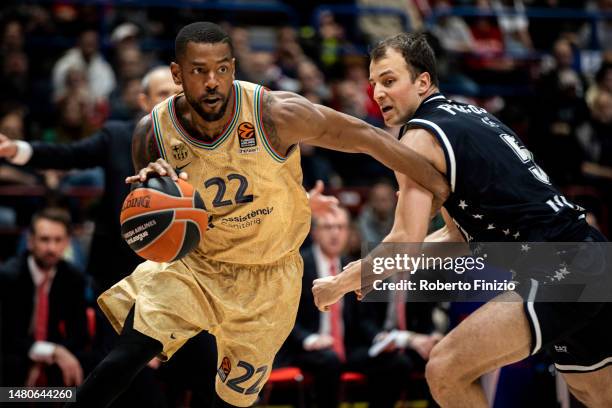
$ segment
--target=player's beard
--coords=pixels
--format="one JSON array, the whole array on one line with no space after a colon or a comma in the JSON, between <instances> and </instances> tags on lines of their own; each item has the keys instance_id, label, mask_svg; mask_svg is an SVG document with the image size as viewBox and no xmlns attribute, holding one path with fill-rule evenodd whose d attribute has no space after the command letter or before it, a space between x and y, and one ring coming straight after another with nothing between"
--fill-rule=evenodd
<instances>
[{"instance_id":1,"label":"player's beard","mask_svg":"<svg viewBox=\"0 0 612 408\"><path fill-rule=\"evenodd\" d=\"M188 102L195 111L205 120L209 122L219 121L224 115L228 105L230 98L222 95L218 93L207 94L198 100L191 97L185 93L186 98ZM223 102L218 112L206 112L202 106L202 104L205 104L205 98L213 96L220 98Z\"/></svg>"}]
</instances>

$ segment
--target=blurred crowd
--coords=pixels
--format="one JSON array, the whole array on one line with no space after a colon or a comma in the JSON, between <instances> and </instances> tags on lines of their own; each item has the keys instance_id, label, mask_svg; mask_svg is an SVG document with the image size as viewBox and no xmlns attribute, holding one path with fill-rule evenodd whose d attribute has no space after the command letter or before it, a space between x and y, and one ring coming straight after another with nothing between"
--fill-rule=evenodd
<instances>
[{"instance_id":1,"label":"blurred crowd","mask_svg":"<svg viewBox=\"0 0 612 408\"><path fill-rule=\"evenodd\" d=\"M589 222L607 233L611 225L608 215L612 176L612 1L538 0L346 0L344 6L384 7L388 13L349 13L322 8L311 2L275 2L294 11L294 16L249 10L225 12L188 6L189 1L177 1L177 7L144 8L135 4L108 6L60 2L5 2L0 15L0 145L19 140L34 145L34 157L20 149L0 160L0 235L4 244L0 254L0 303L23 302L24 320L2 308L2 385L77 383L104 351L111 335L94 311L95 296L115 279L130 273L135 260L119 256L112 265L107 258L126 249L108 249L93 263L95 246L90 246L93 227L111 236L118 228L118 217L101 217L118 199L128 190L117 187L108 203L96 199L128 170L114 171L113 160L120 160L113 135L128 132L164 91L146 73L173 60L173 38L181 26L198 19L219 21L232 36L237 62L237 79L259 83L271 89L296 92L310 99L384 128L379 109L370 96L367 51L376 41L403 30L424 30L437 53L442 91L448 97L481 105L514 128L565 195L587 209ZM306 267L303 298L296 327L277 364L297 366L314 374L313 398L321 408L337 404L341 371L360 371L374 386L385 372L397 372L399 378L409 378L411 372L420 372L431 347L447 329L441 305L405 305L411 320L398 323L395 307L367 308L347 298L339 315L344 318L341 341L334 334L333 323L318 316L309 293L310 280L339 271L344 264L360 257L362 243L379 243L392 226L396 199L393 173L365 155L344 155L305 145L301 149L305 188L310 189L321 179L347 210L313 222L312 234L304 248ZM107 155L97 154L89 166L83 155L78 165L44 164L35 147L61 144L101 149L90 144L104 136ZM171 368L158 370L159 363L151 362L149 371L134 387L165 381L166 399L149 392L152 406L172 406L180 393ZM202 350L214 353L210 338L200 338L180 357L177 372L190 372L189 358ZM370 355L367 350L393 332L400 335L377 355ZM387 384L392 402L405 393L405 383ZM71 307L49 306L66 295L75 302ZM367 394L372 406L391 406L391 402ZM62 287L41 279L46 269ZM188 398L195 406L209 396L196 394ZM127 125L121 132L107 125L117 120ZM197 373L183 384L188 387L202 376ZM39 317L50 329L36 329ZM14 342L21 332L27 342ZM47 376L43 367L56 367ZM114 279L100 277L107 271Z\"/></svg>"}]
</instances>

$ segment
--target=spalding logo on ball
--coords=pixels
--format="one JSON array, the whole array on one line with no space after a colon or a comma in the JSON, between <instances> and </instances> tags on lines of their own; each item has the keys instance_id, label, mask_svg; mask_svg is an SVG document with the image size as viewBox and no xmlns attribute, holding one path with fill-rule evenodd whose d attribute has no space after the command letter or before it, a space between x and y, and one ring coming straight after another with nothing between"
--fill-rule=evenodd
<instances>
[{"instance_id":1,"label":"spalding logo on ball","mask_svg":"<svg viewBox=\"0 0 612 408\"><path fill-rule=\"evenodd\" d=\"M175 182L168 176L148 179L145 183L133 183L132 190L124 201L120 216L121 230L122 236L131 248L140 256L146 259L157 262L169 262L182 258L197 246L207 228L208 216L204 208L204 204L198 192L188 183L181 179Z\"/></svg>"}]
</instances>

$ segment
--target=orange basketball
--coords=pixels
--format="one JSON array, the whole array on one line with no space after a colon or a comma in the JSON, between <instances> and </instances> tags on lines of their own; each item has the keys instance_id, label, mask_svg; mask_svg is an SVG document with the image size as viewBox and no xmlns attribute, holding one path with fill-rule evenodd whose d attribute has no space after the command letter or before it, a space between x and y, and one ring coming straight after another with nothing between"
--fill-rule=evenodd
<instances>
[{"instance_id":1,"label":"orange basketball","mask_svg":"<svg viewBox=\"0 0 612 408\"><path fill-rule=\"evenodd\" d=\"M204 204L198 192L188 183L180 178L176 183L169 177L157 177L150 179L143 183L136 183L132 186L132 190L124 201L120 216L121 230L122 236L131 248L140 256L146 259L157 262L169 262L182 258L197 246L208 225L208 215L204 208Z\"/></svg>"}]
</instances>

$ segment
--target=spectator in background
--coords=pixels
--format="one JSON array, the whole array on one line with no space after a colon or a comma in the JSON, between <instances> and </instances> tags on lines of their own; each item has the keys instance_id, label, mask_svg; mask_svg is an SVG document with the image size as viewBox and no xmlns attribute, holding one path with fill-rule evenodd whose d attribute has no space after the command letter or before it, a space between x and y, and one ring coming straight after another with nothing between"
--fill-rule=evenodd
<instances>
[{"instance_id":1,"label":"spectator in background","mask_svg":"<svg viewBox=\"0 0 612 408\"><path fill-rule=\"evenodd\" d=\"M25 137L25 107L13 104L6 104L0 113L0 133L6 135L6 139L13 141L22 141ZM35 174L27 168L20 168L10 163L6 163L3 159L0 163L0 183L4 184L23 185L33 185L38 184L39 180ZM6 208L8 210L14 214L14 210Z\"/></svg>"},{"instance_id":2,"label":"spectator in background","mask_svg":"<svg viewBox=\"0 0 612 408\"><path fill-rule=\"evenodd\" d=\"M95 228L87 270L92 275L95 297L134 269L142 260L127 246L120 233L119 215L123 201L129 190L129 185L125 184L125 178L133 173L131 154L131 144L135 120L123 121L110 121L99 131L89 137L77 142L62 144L39 142L28 143L24 142L15 143L0 134L0 157L5 157L15 164L27 164L34 167L65 169L75 168L86 169L96 166L103 167L105 185L100 207L95 219ZM162 376L168 378L169 396L178 388L177 381L184 387L192 387L194 404L209 406L207 401L214 398L213 379L216 361L211 356L215 339L206 332L187 343L181 357L164 369ZM153 368L159 367L159 361L154 360L151 365L140 373L130 388L114 403L112 407L131 407L136 406L163 407L166 403L154 379L155 372ZM158 103L170 96L181 91L180 87L174 84L169 66L162 66L150 70L142 81L142 93L138 96L142 112L148 112ZM105 318L97 321L96 348L105 354L117 337ZM201 382L193 389L195 382Z\"/></svg>"},{"instance_id":3,"label":"spectator in background","mask_svg":"<svg viewBox=\"0 0 612 408\"><path fill-rule=\"evenodd\" d=\"M369 408L393 408L410 379L410 372L424 373L426 362L433 347L443 336L435 330L433 319L433 304L422 302L406 302L399 292L393 292L397 295L388 302L358 302L352 297L345 299L345 303L352 302L356 304L350 310L357 310L357 317L351 320L355 326L346 330L353 334L347 337L347 370L364 372L368 376L369 400Z\"/></svg>"},{"instance_id":4,"label":"spectator in background","mask_svg":"<svg viewBox=\"0 0 612 408\"><path fill-rule=\"evenodd\" d=\"M28 253L9 260L0 269L0 291L2 331L2 364L5 377L2 386L78 386L82 381L84 372L83 366L89 364L85 348L88 339L85 294L85 279L74 266L62 260L62 256L70 241L70 217L64 210L50 208L35 214L32 219L28 241Z\"/></svg>"},{"instance_id":5,"label":"spectator in background","mask_svg":"<svg viewBox=\"0 0 612 408\"><path fill-rule=\"evenodd\" d=\"M476 46L475 49L481 54L486 56L499 55L505 51L502 32L496 20L486 15L492 11L492 6L489 0L477 0L476 5L485 15L481 16L477 16L474 20L470 22L470 27L472 35L476 42Z\"/></svg>"},{"instance_id":6,"label":"spectator in background","mask_svg":"<svg viewBox=\"0 0 612 408\"><path fill-rule=\"evenodd\" d=\"M534 142L534 149L542 159L543 165L554 182L563 185L577 181L580 174L580 165L582 158L576 153L580 151L576 135L576 128L588 119L588 110L584 98L586 79L572 66L574 59L573 50L571 44L567 39L561 38L555 44L553 52L554 56L554 67L541 77L536 87L536 95L534 111L539 113L532 118L533 136L529 138ZM554 146L554 150L549 147Z\"/></svg>"},{"instance_id":7,"label":"spectator in background","mask_svg":"<svg viewBox=\"0 0 612 408\"><path fill-rule=\"evenodd\" d=\"M303 175L303 186L307 189L314 187L316 182L320 180L326 185L337 185L338 183L337 177L329 160L317 150L317 147L302 143L300 145L301 164ZM334 183L330 183L333 179Z\"/></svg>"},{"instance_id":8,"label":"spectator in background","mask_svg":"<svg viewBox=\"0 0 612 408\"><path fill-rule=\"evenodd\" d=\"M533 45L528 28L529 28L529 21L526 15L526 10L525 6L521 0L493 0L492 5L493 9L497 15L499 26L503 35L504 46L507 52L520 55L524 54L533 50Z\"/></svg>"},{"instance_id":9,"label":"spectator in background","mask_svg":"<svg viewBox=\"0 0 612 408\"><path fill-rule=\"evenodd\" d=\"M587 49L598 49L604 51L612 51L612 21L607 18L597 19L594 23L589 22L585 23L578 34L578 42L581 47ZM597 14L600 13L608 13L612 12L612 0L597 0L595 6L590 10Z\"/></svg>"},{"instance_id":10,"label":"spectator in background","mask_svg":"<svg viewBox=\"0 0 612 408\"><path fill-rule=\"evenodd\" d=\"M299 42L296 30L293 27L285 26L279 29L277 33L276 59L276 63L280 68L283 75L294 79L298 77L298 67L301 61L305 59L305 56L302 48Z\"/></svg>"},{"instance_id":11,"label":"spectator in background","mask_svg":"<svg viewBox=\"0 0 612 408\"><path fill-rule=\"evenodd\" d=\"M605 61L601 66L597 72L595 76L595 81L588 89L586 93L586 101L589 108L592 108L593 103L598 93L605 92L612 93L612 62Z\"/></svg>"},{"instance_id":12,"label":"spectator in background","mask_svg":"<svg viewBox=\"0 0 612 408\"><path fill-rule=\"evenodd\" d=\"M116 51L116 57L115 66L117 71L116 74L120 84L123 84L132 79L141 79L147 71L147 59L137 46L124 46Z\"/></svg>"},{"instance_id":13,"label":"spectator in background","mask_svg":"<svg viewBox=\"0 0 612 408\"><path fill-rule=\"evenodd\" d=\"M25 108L19 105L7 104L0 112L0 133L5 135L12 140L22 140L25 135L24 123L25 113ZM1 159L0 160L0 184L17 185L35 185L41 180L29 169L20 168ZM15 208L0 205L0 226L5 227L15 227L17 222L17 213Z\"/></svg>"},{"instance_id":14,"label":"spectator in background","mask_svg":"<svg viewBox=\"0 0 612 408\"><path fill-rule=\"evenodd\" d=\"M300 87L298 91L301 95L308 95L312 94L316 95L319 103L326 105L328 104L331 98L331 92L326 84L323 75L316 65L307 58L303 58L298 64L297 69L297 78L299 81Z\"/></svg>"},{"instance_id":15,"label":"spectator in background","mask_svg":"<svg viewBox=\"0 0 612 408\"><path fill-rule=\"evenodd\" d=\"M1 99L7 98L24 103L28 103L31 99L31 87L29 75L29 61L27 55L21 51L12 51L3 55L2 70L2 75L0 79L0 85L2 88L2 94L7 95Z\"/></svg>"},{"instance_id":16,"label":"spectator in background","mask_svg":"<svg viewBox=\"0 0 612 408\"><path fill-rule=\"evenodd\" d=\"M366 121L368 115L367 104L368 95L360 91L351 80L343 80L338 83L336 87L336 99L335 108L339 111Z\"/></svg>"},{"instance_id":17,"label":"spectator in background","mask_svg":"<svg viewBox=\"0 0 612 408\"><path fill-rule=\"evenodd\" d=\"M345 73L345 82L349 85L353 87L358 95L355 102L363 105L358 110L364 112L364 120L375 126L384 127L382 115L378 106L373 100L371 92L371 87L369 81L369 74L367 66L367 59L360 55L354 55L344 57Z\"/></svg>"},{"instance_id":18,"label":"spectator in background","mask_svg":"<svg viewBox=\"0 0 612 408\"><path fill-rule=\"evenodd\" d=\"M243 60L242 65L245 65L241 79L255 83L259 83L271 89L278 90L285 90L297 92L299 88L299 82L295 79L283 75L282 70L275 64L274 53L267 51L255 51L249 54L249 60Z\"/></svg>"},{"instance_id":19,"label":"spectator in background","mask_svg":"<svg viewBox=\"0 0 612 408\"><path fill-rule=\"evenodd\" d=\"M57 115L55 126L46 130L43 136L43 140L59 142L68 142L77 141L81 139L98 127L98 122L100 118L96 118L94 112L94 102L88 86L85 72L77 66L72 66L66 71L65 82L65 86L61 92L56 95L55 104Z\"/></svg>"},{"instance_id":20,"label":"spectator in background","mask_svg":"<svg viewBox=\"0 0 612 408\"><path fill-rule=\"evenodd\" d=\"M65 79L71 68L76 67L85 73L89 91L92 97L97 103L106 101L115 87L116 83L115 76L111 67L99 52L99 41L97 32L92 30L86 30L80 34L77 46L67 51L65 55L58 60L53 68L52 76L54 92L56 98L63 94L67 84Z\"/></svg>"},{"instance_id":21,"label":"spectator in background","mask_svg":"<svg viewBox=\"0 0 612 408\"><path fill-rule=\"evenodd\" d=\"M338 302L329 313L322 313L315 307L311 287L314 280L321 277L334 275L340 272L346 260L341 257L347 243L350 219L348 212L343 207L322 216L314 217L311 233L313 242L312 246L301 250L304 261L304 272L302 282L302 292L295 325L277 358L277 363L298 366L304 371L312 374L314 379L314 390L316 394L316 405L321 408L334 408L338 406L338 390L342 363L346 360L344 345L344 335L345 319L353 318L354 313L342 307L343 301Z\"/></svg>"},{"instance_id":22,"label":"spectator in background","mask_svg":"<svg viewBox=\"0 0 612 408\"><path fill-rule=\"evenodd\" d=\"M138 26L130 22L126 22L121 24L120 24L112 31L110 40L114 47L116 52L120 52L126 48L139 48L138 38L140 33Z\"/></svg>"},{"instance_id":23,"label":"spectator in background","mask_svg":"<svg viewBox=\"0 0 612 408\"><path fill-rule=\"evenodd\" d=\"M24 44L25 40L24 41L23 25L17 20L8 20L4 25L0 47L0 53L4 56L10 52L23 51Z\"/></svg>"},{"instance_id":24,"label":"spectator in background","mask_svg":"<svg viewBox=\"0 0 612 408\"><path fill-rule=\"evenodd\" d=\"M66 144L57 144L45 142L28 143L23 141L16 142L0 134L0 157L6 158L13 164L42 168L69 169L73 168L86 169L101 165L105 174L105 184L100 211L96 217L96 223L88 269L97 285L96 292L105 290L132 270L142 261L127 245L121 237L119 219L121 206L129 191L129 186L125 184L125 178L132 174L131 143L135 121L109 121L102 129L89 137L82 140ZM142 92L139 96L140 106L143 112L148 112L158 103L182 89L173 83L169 67L164 66L152 69L142 81Z\"/></svg>"},{"instance_id":25,"label":"spectator in background","mask_svg":"<svg viewBox=\"0 0 612 408\"><path fill-rule=\"evenodd\" d=\"M414 1L396 0L356 0L357 6L362 7L384 8L388 10L395 10L399 15L379 13L360 13L358 21L360 31L366 36L368 44L373 45L383 39L401 32L408 31L418 31L422 29L423 23L420 13ZM400 17L402 14L405 20Z\"/></svg>"},{"instance_id":26,"label":"spectator in background","mask_svg":"<svg viewBox=\"0 0 612 408\"><path fill-rule=\"evenodd\" d=\"M578 129L577 133L579 141L583 151L586 162L582 164L582 170L588 176L604 178L612 181L612 93L604 91L599 91L596 95L591 108L591 116L590 120Z\"/></svg>"},{"instance_id":27,"label":"spectator in background","mask_svg":"<svg viewBox=\"0 0 612 408\"><path fill-rule=\"evenodd\" d=\"M259 83L269 88L271 79L268 76L268 70L273 64L274 56L270 56L269 52L265 52L265 57L255 60L254 53L251 47L250 40L250 35L248 29L238 26L232 26L228 24L225 32L229 32L232 39L236 61L236 79L250 82Z\"/></svg>"},{"instance_id":28,"label":"spectator in background","mask_svg":"<svg viewBox=\"0 0 612 408\"><path fill-rule=\"evenodd\" d=\"M552 48L555 42L560 36L569 37L575 37L575 33L579 31L582 20L578 19L564 18L543 18L531 17L529 27L530 35L537 50L548 50ZM530 7L545 8L553 12L564 11L558 9L584 9L586 3L582 0L533 0Z\"/></svg>"},{"instance_id":29,"label":"spectator in background","mask_svg":"<svg viewBox=\"0 0 612 408\"><path fill-rule=\"evenodd\" d=\"M433 3L434 10L437 16L436 24L432 27L431 32L437 39L444 51L458 53L464 52L471 52L475 51L475 41L469 27L463 18L459 16L450 15L451 5L448 0L434 0Z\"/></svg>"},{"instance_id":30,"label":"spectator in background","mask_svg":"<svg viewBox=\"0 0 612 408\"><path fill-rule=\"evenodd\" d=\"M333 14L328 11L320 13L318 22L319 48L318 55L319 63L324 73L326 78L332 80L341 78L343 71L342 56L348 54L357 54L353 49L354 47L345 39L345 29L341 25L337 23Z\"/></svg>"},{"instance_id":31,"label":"spectator in background","mask_svg":"<svg viewBox=\"0 0 612 408\"><path fill-rule=\"evenodd\" d=\"M493 10L490 0L477 0L476 4L483 14L467 19L475 44L474 49L475 53L467 58L466 63L474 77L478 77L480 82L490 82L499 83L500 78L500 74L511 74L515 67L515 61L511 58L504 55L506 50L503 33L496 18L492 16Z\"/></svg>"},{"instance_id":32,"label":"spectator in background","mask_svg":"<svg viewBox=\"0 0 612 408\"><path fill-rule=\"evenodd\" d=\"M125 81L120 88L120 95L116 95L111 100L111 112L109 120L134 120L140 118L142 111L139 101L139 97L142 93L141 84L141 80L138 76Z\"/></svg>"},{"instance_id":33,"label":"spectator in background","mask_svg":"<svg viewBox=\"0 0 612 408\"><path fill-rule=\"evenodd\" d=\"M358 221L361 234L362 242L368 245L378 245L382 240L391 230L393 223L395 208L397 199L395 189L390 182L385 179L374 184L370 190L368 202L363 208Z\"/></svg>"}]
</instances>

